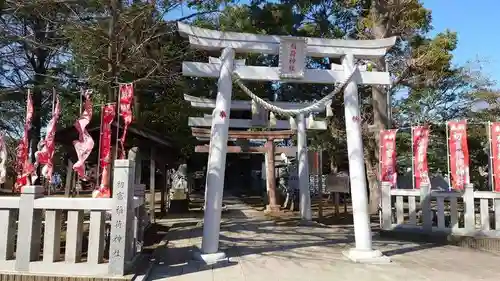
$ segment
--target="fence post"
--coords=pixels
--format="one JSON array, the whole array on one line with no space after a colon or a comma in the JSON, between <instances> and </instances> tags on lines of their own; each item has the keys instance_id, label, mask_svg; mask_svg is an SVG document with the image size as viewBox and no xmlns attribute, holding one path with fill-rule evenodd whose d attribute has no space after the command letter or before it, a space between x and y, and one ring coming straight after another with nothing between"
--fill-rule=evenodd
<instances>
[{"instance_id":1,"label":"fence post","mask_svg":"<svg viewBox=\"0 0 500 281\"><path fill-rule=\"evenodd\" d=\"M29 271L29 266L31 261L38 260L40 254L41 242L42 210L35 210L34 205L37 198L43 197L44 188L41 186L24 186L22 189L19 202L19 216L16 257L15 267L16 271Z\"/></svg>"},{"instance_id":2,"label":"fence post","mask_svg":"<svg viewBox=\"0 0 500 281\"><path fill-rule=\"evenodd\" d=\"M16 222L15 209L0 209L0 262L6 260L13 259L14 255L14 248L15 244L12 242L15 240L16 228Z\"/></svg>"},{"instance_id":3,"label":"fence post","mask_svg":"<svg viewBox=\"0 0 500 281\"><path fill-rule=\"evenodd\" d=\"M430 186L427 182L426 184L421 184L420 189L420 201L422 216L422 222L424 231L432 231L432 220L431 199L431 193Z\"/></svg>"},{"instance_id":4,"label":"fence post","mask_svg":"<svg viewBox=\"0 0 500 281\"><path fill-rule=\"evenodd\" d=\"M391 230L392 226L392 206L391 190L392 186L390 182L382 182L382 194L381 207L382 211L381 215L382 225L381 224L382 230Z\"/></svg>"},{"instance_id":5,"label":"fence post","mask_svg":"<svg viewBox=\"0 0 500 281\"><path fill-rule=\"evenodd\" d=\"M466 184L465 187L465 191L463 197L464 205L464 226L467 232L471 231L471 232L475 230L475 212L474 191L473 184Z\"/></svg>"},{"instance_id":6,"label":"fence post","mask_svg":"<svg viewBox=\"0 0 500 281\"><path fill-rule=\"evenodd\" d=\"M114 160L113 187L113 205L111 223L111 227L109 267L109 274L122 276L126 274L126 263L131 253L130 244L130 239L133 239L133 219L134 215L133 204L135 163L130 160Z\"/></svg>"}]
</instances>

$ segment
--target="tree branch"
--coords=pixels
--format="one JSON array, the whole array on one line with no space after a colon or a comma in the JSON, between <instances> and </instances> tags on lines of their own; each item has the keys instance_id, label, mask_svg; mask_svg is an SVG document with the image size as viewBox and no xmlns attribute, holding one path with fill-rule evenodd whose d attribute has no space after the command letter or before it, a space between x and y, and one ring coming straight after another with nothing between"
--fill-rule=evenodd
<instances>
[{"instance_id":1,"label":"tree branch","mask_svg":"<svg viewBox=\"0 0 500 281\"><path fill-rule=\"evenodd\" d=\"M183 17L180 18L176 20L172 20L171 22L178 21L183 21L199 16L212 13L216 13L221 12L218 10L209 10L211 11L206 11L194 13L190 15Z\"/></svg>"}]
</instances>

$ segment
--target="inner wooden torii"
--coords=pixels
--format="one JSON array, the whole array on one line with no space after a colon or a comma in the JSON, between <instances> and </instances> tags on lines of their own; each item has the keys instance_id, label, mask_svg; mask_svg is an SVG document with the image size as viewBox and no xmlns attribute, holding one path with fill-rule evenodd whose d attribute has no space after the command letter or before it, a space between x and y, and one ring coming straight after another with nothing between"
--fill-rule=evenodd
<instances>
[{"instance_id":1,"label":"inner wooden torii","mask_svg":"<svg viewBox=\"0 0 500 281\"><path fill-rule=\"evenodd\" d=\"M297 134L299 128L302 123L298 124L294 118L290 118L287 120L272 118L272 114L267 110L250 100L231 100L229 127L235 130L230 131L226 141L230 142L238 140L248 143L252 140L263 140L266 142L264 147L252 147L244 145L235 146L227 145L227 153L263 153L266 155L273 155L284 153L288 156L295 157L298 153L297 147L274 147L274 141L278 139L289 139L292 135ZM193 136L202 141L211 141L212 134L212 130L205 127L211 127L214 112L213 110L216 106L216 100L207 98L184 95L184 99L193 107L208 110L212 109L212 114L204 114L203 117L188 117L188 124L192 129ZM266 157L267 164L266 175L266 183L269 203L266 207L266 211L270 212L279 211L281 207L277 204L274 167L275 157ZM312 113L308 118L304 118L303 129L318 130L327 130L327 125L325 120L315 120L315 116ZM312 105L308 103L282 102L276 101L271 104L287 109L295 109ZM209 153L210 149L210 145L204 145L196 147L196 152L202 152ZM307 179L306 187L309 191L308 185L309 179L308 168L306 168L303 177ZM326 105L315 109L317 113L325 110ZM249 129L255 129L257 128L267 129L264 131L246 131ZM220 63L216 58L208 59L215 64ZM244 64L244 60L236 60L235 64ZM252 116L249 118L244 118L247 116ZM225 155L223 163L225 164ZM309 194L305 197L309 198Z\"/></svg>"},{"instance_id":2,"label":"inner wooden torii","mask_svg":"<svg viewBox=\"0 0 500 281\"><path fill-rule=\"evenodd\" d=\"M275 175L275 160L276 155L286 154L288 156L294 156L297 152L297 147L275 147L274 140L289 139L294 135L294 131L290 130L281 130L279 131L229 131L228 137L230 141L235 140L243 140L247 141L256 140L265 140L265 145L262 147L254 147L246 145L234 145L228 146L227 151L229 153L244 153L265 154L266 164L267 169L266 174L266 188L269 202L266 211L270 212L279 211L279 206L277 203L276 184ZM198 128L191 128L193 136L201 140L209 139L211 134L210 129ZM209 145L207 144L195 146L195 152L202 153L209 153Z\"/></svg>"}]
</instances>

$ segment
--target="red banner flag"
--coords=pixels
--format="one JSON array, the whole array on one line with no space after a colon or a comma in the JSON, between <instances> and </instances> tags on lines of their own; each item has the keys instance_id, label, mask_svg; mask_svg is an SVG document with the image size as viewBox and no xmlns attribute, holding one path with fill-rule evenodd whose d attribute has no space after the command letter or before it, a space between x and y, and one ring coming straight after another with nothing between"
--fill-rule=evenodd
<instances>
[{"instance_id":1,"label":"red banner flag","mask_svg":"<svg viewBox=\"0 0 500 281\"><path fill-rule=\"evenodd\" d=\"M380 133L380 151L379 155L380 159L380 182L389 182L392 184L392 188L396 186L397 179L396 162L396 146L395 142L397 129L391 130L382 130Z\"/></svg>"},{"instance_id":2,"label":"red banner flag","mask_svg":"<svg viewBox=\"0 0 500 281\"><path fill-rule=\"evenodd\" d=\"M82 178L86 178L85 167L85 162L92 150L94 146L94 142L92 138L86 129L86 127L90 122L92 118L92 110L91 91L87 90L84 95L85 101L83 107L83 111L79 119L75 123L74 125L77 130L79 134L79 140L73 142L76 152L78 160L73 166L73 170Z\"/></svg>"},{"instance_id":3,"label":"red banner flag","mask_svg":"<svg viewBox=\"0 0 500 281\"><path fill-rule=\"evenodd\" d=\"M28 177L29 177L33 170L33 168L28 158L29 150L29 142L28 135L33 115L33 105L32 100L31 93L32 92L28 91L27 103L26 114L23 136L18 146L17 151L17 159L16 168L17 178L14 187L14 192L20 192L23 186L30 184Z\"/></svg>"},{"instance_id":4,"label":"red banner flag","mask_svg":"<svg viewBox=\"0 0 500 281\"><path fill-rule=\"evenodd\" d=\"M120 116L124 119L123 133L120 139L121 150L120 155L120 159L125 159L125 151L124 144L127 131L128 127L132 121L133 117L132 109L131 108L133 100L134 95L133 88L133 83L125 84L120 85L120 98L119 102L120 108Z\"/></svg>"},{"instance_id":5,"label":"red banner flag","mask_svg":"<svg viewBox=\"0 0 500 281\"><path fill-rule=\"evenodd\" d=\"M494 182L493 180L494 187L494 191L500 192L500 122L495 122L490 124L490 138L491 144L490 142L491 148L490 157L492 157L493 170L493 174Z\"/></svg>"},{"instance_id":6,"label":"red banner flag","mask_svg":"<svg viewBox=\"0 0 500 281\"><path fill-rule=\"evenodd\" d=\"M55 99L56 103L52 113L52 117L47 127L47 132L44 140L40 144L40 148L35 154L36 162L35 166L38 166L40 164L44 165L41 172L44 177L50 180L52 179L53 167L52 161L54 153L55 147L55 142L56 124L61 112L59 99L56 95Z\"/></svg>"},{"instance_id":7,"label":"red banner flag","mask_svg":"<svg viewBox=\"0 0 500 281\"><path fill-rule=\"evenodd\" d=\"M429 139L429 127L419 126L417 127L412 127L413 143L413 171L415 179L415 189L420 189L421 185L425 184L429 185L430 183L427 155L427 151Z\"/></svg>"},{"instance_id":8,"label":"red banner flag","mask_svg":"<svg viewBox=\"0 0 500 281\"><path fill-rule=\"evenodd\" d=\"M92 194L93 198L110 198L109 178L111 158L111 125L115 117L115 111L116 103L105 105L102 109L101 127L100 150L100 168L102 172L101 182L98 189L94 190Z\"/></svg>"},{"instance_id":9,"label":"red banner flag","mask_svg":"<svg viewBox=\"0 0 500 281\"><path fill-rule=\"evenodd\" d=\"M457 190L462 190L465 188L465 184L469 183L469 155L467 141L467 124L465 119L461 121L452 121L448 122L449 132L449 140L448 138L449 145L450 161L451 183L452 183L451 188Z\"/></svg>"}]
</instances>

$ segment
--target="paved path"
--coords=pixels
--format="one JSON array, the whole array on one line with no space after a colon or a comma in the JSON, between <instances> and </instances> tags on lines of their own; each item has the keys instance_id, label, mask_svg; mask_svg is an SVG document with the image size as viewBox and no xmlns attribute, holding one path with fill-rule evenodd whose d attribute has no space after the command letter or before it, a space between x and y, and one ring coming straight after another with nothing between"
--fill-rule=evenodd
<instances>
[{"instance_id":1,"label":"paved path","mask_svg":"<svg viewBox=\"0 0 500 281\"><path fill-rule=\"evenodd\" d=\"M500 280L500 256L451 246L441 246L384 240L374 237L374 247L383 251L390 256L393 262L385 265L376 265L356 264L346 260L342 255L342 251L353 245L353 231L351 226L325 227L319 226L298 226L293 222L277 222L265 220L262 214L234 201L227 205L231 210L225 216L221 229L221 246L231 258L229 263L213 266L206 266L190 260L194 249L200 246L202 230L198 219L165 220L174 227L169 232L167 246L157 252L157 262L149 277L149 281L202 281L206 280L221 281L319 281L326 280L357 281L400 280L409 281L434 280L438 281L447 280L453 281Z\"/></svg>"}]
</instances>

